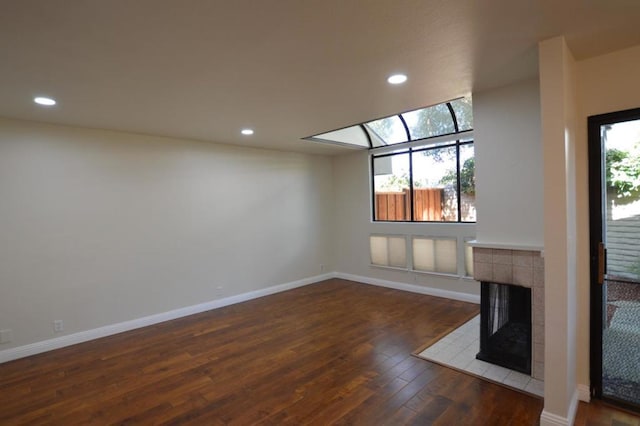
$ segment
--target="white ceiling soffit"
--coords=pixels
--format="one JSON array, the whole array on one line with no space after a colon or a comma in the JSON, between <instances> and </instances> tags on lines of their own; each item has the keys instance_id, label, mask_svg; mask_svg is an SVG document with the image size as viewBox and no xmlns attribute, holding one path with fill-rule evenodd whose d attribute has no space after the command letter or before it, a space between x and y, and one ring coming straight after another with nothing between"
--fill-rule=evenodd
<instances>
[{"instance_id":1,"label":"white ceiling soffit","mask_svg":"<svg viewBox=\"0 0 640 426\"><path fill-rule=\"evenodd\" d=\"M628 0L501 0L495 1L453 0L244 0L222 1L198 0L121 0L99 1L73 0L7 0L1 2L0 27L0 55L3 73L0 82L0 116L285 150L330 154L344 152L345 148L306 141L301 138L400 112L438 103L486 89L537 76L537 41L563 34L578 60L640 43L640 2ZM59 105L42 109L31 102L38 95L55 97ZM385 79L395 72L407 73L409 79L404 85L390 86ZM250 138L239 134L245 126L256 130Z\"/></svg>"}]
</instances>

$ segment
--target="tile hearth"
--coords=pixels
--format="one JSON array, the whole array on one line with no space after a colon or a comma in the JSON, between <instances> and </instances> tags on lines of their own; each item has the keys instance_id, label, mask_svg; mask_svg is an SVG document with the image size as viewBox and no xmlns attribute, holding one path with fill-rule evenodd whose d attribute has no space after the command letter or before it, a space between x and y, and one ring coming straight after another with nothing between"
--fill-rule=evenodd
<instances>
[{"instance_id":1,"label":"tile hearth","mask_svg":"<svg viewBox=\"0 0 640 426\"><path fill-rule=\"evenodd\" d=\"M479 360L474 357L479 352L479 340L480 318L477 316L418 354L419 357L475 375L536 396L543 397L544 391L544 382L524 374Z\"/></svg>"}]
</instances>

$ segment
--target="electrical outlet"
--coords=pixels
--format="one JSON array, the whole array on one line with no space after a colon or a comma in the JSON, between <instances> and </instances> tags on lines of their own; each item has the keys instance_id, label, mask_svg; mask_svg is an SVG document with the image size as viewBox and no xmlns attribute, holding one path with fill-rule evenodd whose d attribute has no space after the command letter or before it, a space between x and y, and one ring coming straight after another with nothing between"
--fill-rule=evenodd
<instances>
[{"instance_id":1,"label":"electrical outlet","mask_svg":"<svg viewBox=\"0 0 640 426\"><path fill-rule=\"evenodd\" d=\"M325 266L324 264L320 264L320 272L324 272L325 270Z\"/></svg>"},{"instance_id":2,"label":"electrical outlet","mask_svg":"<svg viewBox=\"0 0 640 426\"><path fill-rule=\"evenodd\" d=\"M53 323L54 328L54 332L62 332L64 329L64 325L62 320L55 320Z\"/></svg>"},{"instance_id":3,"label":"electrical outlet","mask_svg":"<svg viewBox=\"0 0 640 426\"><path fill-rule=\"evenodd\" d=\"M0 330L0 344L12 342L12 330L10 329L3 329L5 330Z\"/></svg>"}]
</instances>

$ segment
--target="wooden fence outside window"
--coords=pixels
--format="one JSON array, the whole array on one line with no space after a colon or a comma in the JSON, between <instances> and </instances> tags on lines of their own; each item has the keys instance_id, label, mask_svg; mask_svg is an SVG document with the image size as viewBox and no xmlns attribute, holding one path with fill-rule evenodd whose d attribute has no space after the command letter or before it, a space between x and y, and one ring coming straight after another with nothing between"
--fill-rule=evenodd
<instances>
[{"instance_id":1,"label":"wooden fence outside window","mask_svg":"<svg viewBox=\"0 0 640 426\"><path fill-rule=\"evenodd\" d=\"M410 190L406 189L401 192L375 192L375 220L392 221L411 221L410 208ZM444 220L443 211L444 189L440 188L416 188L413 190L414 196L414 221L440 221Z\"/></svg>"}]
</instances>

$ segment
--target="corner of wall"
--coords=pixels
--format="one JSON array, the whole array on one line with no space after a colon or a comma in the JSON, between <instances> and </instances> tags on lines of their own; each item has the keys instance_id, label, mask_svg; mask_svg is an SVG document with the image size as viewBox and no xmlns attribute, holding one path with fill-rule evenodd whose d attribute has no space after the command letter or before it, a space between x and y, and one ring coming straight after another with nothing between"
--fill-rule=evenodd
<instances>
[{"instance_id":1,"label":"corner of wall","mask_svg":"<svg viewBox=\"0 0 640 426\"><path fill-rule=\"evenodd\" d=\"M540 426L569 426L574 424L575 417L577 412L578 404L578 396L580 390L576 389L571 398L567 412L566 417L562 416L543 410L540 417Z\"/></svg>"}]
</instances>

